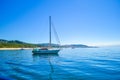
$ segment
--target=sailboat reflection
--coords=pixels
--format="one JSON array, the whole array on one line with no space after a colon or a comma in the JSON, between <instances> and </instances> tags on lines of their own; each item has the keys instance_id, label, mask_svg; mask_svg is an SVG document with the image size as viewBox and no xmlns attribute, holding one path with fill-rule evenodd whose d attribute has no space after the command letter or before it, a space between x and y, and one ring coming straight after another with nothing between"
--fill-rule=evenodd
<instances>
[{"instance_id":1,"label":"sailboat reflection","mask_svg":"<svg viewBox=\"0 0 120 80\"><path fill-rule=\"evenodd\" d=\"M49 80L54 80L52 79L52 75L54 72L54 68L52 62L51 58L52 59L55 57L59 57L59 54L33 54L33 61L36 61L34 62L39 61L41 60L39 59L47 59L50 67Z\"/></svg>"}]
</instances>

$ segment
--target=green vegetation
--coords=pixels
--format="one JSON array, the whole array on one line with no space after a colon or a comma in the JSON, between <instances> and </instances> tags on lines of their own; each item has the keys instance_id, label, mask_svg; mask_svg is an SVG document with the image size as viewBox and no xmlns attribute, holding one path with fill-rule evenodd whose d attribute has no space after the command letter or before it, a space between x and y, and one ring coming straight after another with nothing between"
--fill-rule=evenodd
<instances>
[{"instance_id":1,"label":"green vegetation","mask_svg":"<svg viewBox=\"0 0 120 80\"><path fill-rule=\"evenodd\" d=\"M27 43L21 41L15 40L9 40L11 41L8 40L0 39L0 48L29 48L42 47L48 47L49 45L49 43L33 44ZM95 48L95 46L89 46L81 44L77 44L63 45L55 44L51 44L52 47L59 48L57 47L66 48Z\"/></svg>"},{"instance_id":2,"label":"green vegetation","mask_svg":"<svg viewBox=\"0 0 120 80\"><path fill-rule=\"evenodd\" d=\"M0 48L33 48L38 46L36 44L32 44L23 42L16 40L13 41L12 39L11 41L0 39Z\"/></svg>"}]
</instances>

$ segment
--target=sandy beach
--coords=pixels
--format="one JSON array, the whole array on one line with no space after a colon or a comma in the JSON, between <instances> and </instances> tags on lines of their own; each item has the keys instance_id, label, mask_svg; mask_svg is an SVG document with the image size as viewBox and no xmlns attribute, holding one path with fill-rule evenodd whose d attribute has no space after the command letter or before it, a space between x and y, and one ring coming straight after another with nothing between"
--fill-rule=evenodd
<instances>
[{"instance_id":1,"label":"sandy beach","mask_svg":"<svg viewBox=\"0 0 120 80\"><path fill-rule=\"evenodd\" d=\"M15 50L26 49L34 49L32 48L0 48L0 50Z\"/></svg>"}]
</instances>

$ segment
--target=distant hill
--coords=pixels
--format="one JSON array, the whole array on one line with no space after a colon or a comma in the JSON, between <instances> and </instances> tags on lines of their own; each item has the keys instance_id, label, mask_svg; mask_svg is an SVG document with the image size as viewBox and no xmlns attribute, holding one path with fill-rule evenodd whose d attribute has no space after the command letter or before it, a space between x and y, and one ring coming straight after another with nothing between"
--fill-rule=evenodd
<instances>
[{"instance_id":1,"label":"distant hill","mask_svg":"<svg viewBox=\"0 0 120 80\"><path fill-rule=\"evenodd\" d=\"M60 47L71 48L90 48L91 46L84 45L82 44L72 44L68 45L63 45Z\"/></svg>"},{"instance_id":2,"label":"distant hill","mask_svg":"<svg viewBox=\"0 0 120 80\"><path fill-rule=\"evenodd\" d=\"M36 44L32 44L20 41L16 40L8 40L0 39L0 48L26 48L37 47L37 45Z\"/></svg>"},{"instance_id":3,"label":"distant hill","mask_svg":"<svg viewBox=\"0 0 120 80\"><path fill-rule=\"evenodd\" d=\"M94 46L89 46L81 44L73 44L65 45L53 44L52 42L51 46L54 47L69 48L90 48ZM38 46L47 47L49 46L49 43L40 43L42 44L37 44Z\"/></svg>"},{"instance_id":4,"label":"distant hill","mask_svg":"<svg viewBox=\"0 0 120 80\"><path fill-rule=\"evenodd\" d=\"M0 39L0 48L28 48L41 47L48 47L49 45L49 43L45 43L37 44L28 43L17 40L10 40ZM51 46L57 48L57 47L66 48L93 48L93 46L89 46L81 44L75 44L65 45L53 44L52 42Z\"/></svg>"},{"instance_id":5,"label":"distant hill","mask_svg":"<svg viewBox=\"0 0 120 80\"><path fill-rule=\"evenodd\" d=\"M42 44L37 44L37 46L42 47L49 47L49 43L40 43ZM54 47L59 47L61 45L52 43L51 46Z\"/></svg>"}]
</instances>

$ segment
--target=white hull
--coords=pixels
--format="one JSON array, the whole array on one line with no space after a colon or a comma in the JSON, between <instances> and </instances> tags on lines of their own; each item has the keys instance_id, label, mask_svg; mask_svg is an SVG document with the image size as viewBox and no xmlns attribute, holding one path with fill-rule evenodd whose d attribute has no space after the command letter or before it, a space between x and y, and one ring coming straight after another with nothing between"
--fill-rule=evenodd
<instances>
[{"instance_id":1,"label":"white hull","mask_svg":"<svg viewBox=\"0 0 120 80\"><path fill-rule=\"evenodd\" d=\"M41 54L56 54L61 50L57 49L55 50L49 49L51 50L47 49L49 50L45 50L37 49L39 50L35 50L31 51L34 53Z\"/></svg>"}]
</instances>

